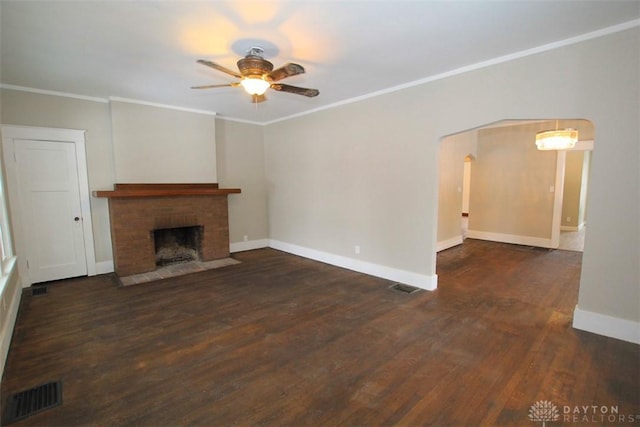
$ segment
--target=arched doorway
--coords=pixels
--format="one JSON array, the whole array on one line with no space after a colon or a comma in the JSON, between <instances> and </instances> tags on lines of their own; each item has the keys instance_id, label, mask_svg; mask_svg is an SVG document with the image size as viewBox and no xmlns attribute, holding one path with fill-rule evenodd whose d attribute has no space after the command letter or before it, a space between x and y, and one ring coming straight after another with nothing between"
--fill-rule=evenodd
<instances>
[{"instance_id":1,"label":"arched doorway","mask_svg":"<svg viewBox=\"0 0 640 427\"><path fill-rule=\"evenodd\" d=\"M551 248L559 248L560 230L567 221L580 221L583 236L589 172L588 152L593 149L593 124L586 120L558 120L560 128L578 128L581 140L572 152L560 151L537 151L534 142L536 132L556 127L556 120L520 120L516 121L503 121L445 137L441 142L439 157L438 251L461 244L465 237L509 243ZM579 156L581 168L565 167L568 158L574 163L574 156ZM569 214L563 213L563 208L568 202L580 204ZM468 221L468 227L459 223L466 213ZM572 195L566 199L562 196L568 191ZM474 166L471 172L471 160ZM579 247L571 250L583 250Z\"/></svg>"}]
</instances>

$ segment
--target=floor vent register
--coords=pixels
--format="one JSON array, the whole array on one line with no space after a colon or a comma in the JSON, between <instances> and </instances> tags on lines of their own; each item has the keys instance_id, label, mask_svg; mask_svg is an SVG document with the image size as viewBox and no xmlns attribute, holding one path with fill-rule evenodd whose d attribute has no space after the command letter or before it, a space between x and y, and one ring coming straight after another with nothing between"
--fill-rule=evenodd
<instances>
[{"instance_id":1,"label":"floor vent register","mask_svg":"<svg viewBox=\"0 0 640 427\"><path fill-rule=\"evenodd\" d=\"M397 283L393 285L390 287L394 290L401 292L410 294L419 290L421 289L419 288L408 285Z\"/></svg>"},{"instance_id":2,"label":"floor vent register","mask_svg":"<svg viewBox=\"0 0 640 427\"><path fill-rule=\"evenodd\" d=\"M62 385L61 380L40 385L36 387L11 395L7 404L4 423L5 425L17 421L62 404Z\"/></svg>"}]
</instances>

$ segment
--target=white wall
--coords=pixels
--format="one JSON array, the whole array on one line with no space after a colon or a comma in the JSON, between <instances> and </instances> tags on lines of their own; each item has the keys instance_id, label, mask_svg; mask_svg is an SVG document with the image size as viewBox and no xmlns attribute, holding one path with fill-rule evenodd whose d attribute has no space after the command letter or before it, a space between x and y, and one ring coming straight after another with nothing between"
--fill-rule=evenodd
<instances>
[{"instance_id":1,"label":"white wall","mask_svg":"<svg viewBox=\"0 0 640 427\"><path fill-rule=\"evenodd\" d=\"M589 313L599 313L630 321L633 326L640 323L639 260L639 183L638 168L640 131L637 119L640 115L639 97L640 29L629 30L485 68L267 126L265 133L266 174L269 187L269 222L271 238L295 248L305 248L334 256L409 272L424 278L434 278L437 233L438 161L438 143L441 137L505 119L580 118L591 120L596 130L588 214L590 227L585 245L579 299L580 310ZM354 254L354 245L361 245L361 254Z\"/></svg>"}]
</instances>

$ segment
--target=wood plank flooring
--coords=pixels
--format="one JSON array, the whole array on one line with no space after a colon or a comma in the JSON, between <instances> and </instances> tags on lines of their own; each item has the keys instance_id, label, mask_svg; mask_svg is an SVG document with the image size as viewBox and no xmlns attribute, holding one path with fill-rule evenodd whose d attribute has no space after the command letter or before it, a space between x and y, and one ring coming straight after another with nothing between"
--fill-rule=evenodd
<instances>
[{"instance_id":1,"label":"wood plank flooring","mask_svg":"<svg viewBox=\"0 0 640 427\"><path fill-rule=\"evenodd\" d=\"M607 425L564 418L564 406L617 406L621 415L640 415L640 346L572 329L572 313L576 303L582 253L546 250L467 239L463 245L438 254L439 290L403 294L390 289L391 282L268 249L234 254L241 264L142 285L119 288L111 275L52 282L47 295L33 296L25 291L1 388L3 406L8 395L51 380L63 380L64 404L13 424L17 426L245 426L412 426L543 425L528 420L530 406L540 400L551 400L558 408L561 418L546 425Z\"/></svg>"}]
</instances>

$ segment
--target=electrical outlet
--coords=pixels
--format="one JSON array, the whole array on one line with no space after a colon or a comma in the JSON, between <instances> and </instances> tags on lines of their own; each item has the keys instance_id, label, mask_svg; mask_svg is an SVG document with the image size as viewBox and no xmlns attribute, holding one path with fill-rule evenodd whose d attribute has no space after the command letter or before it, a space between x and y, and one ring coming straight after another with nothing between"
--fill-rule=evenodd
<instances>
[{"instance_id":1,"label":"electrical outlet","mask_svg":"<svg viewBox=\"0 0 640 427\"><path fill-rule=\"evenodd\" d=\"M360 246L358 245L356 245L354 249L355 254L360 254Z\"/></svg>"},{"instance_id":2,"label":"electrical outlet","mask_svg":"<svg viewBox=\"0 0 640 427\"><path fill-rule=\"evenodd\" d=\"M248 240L248 235L244 235L243 238L243 239L246 243Z\"/></svg>"}]
</instances>

